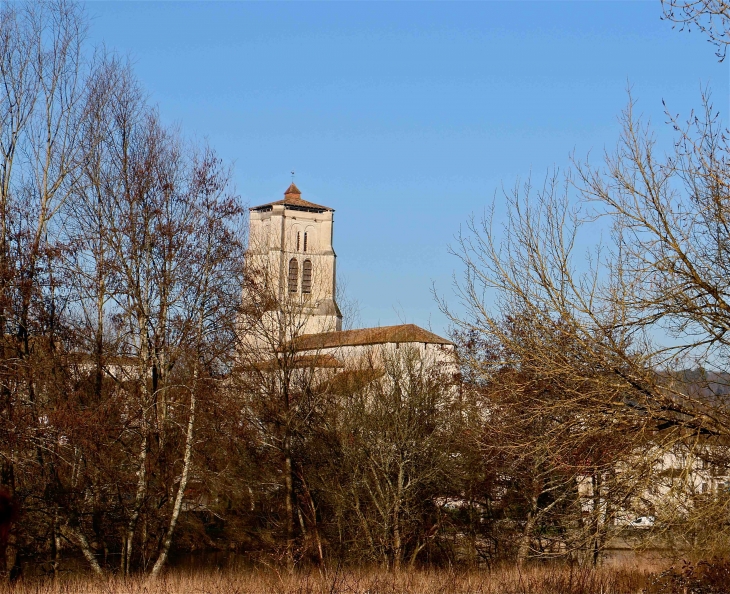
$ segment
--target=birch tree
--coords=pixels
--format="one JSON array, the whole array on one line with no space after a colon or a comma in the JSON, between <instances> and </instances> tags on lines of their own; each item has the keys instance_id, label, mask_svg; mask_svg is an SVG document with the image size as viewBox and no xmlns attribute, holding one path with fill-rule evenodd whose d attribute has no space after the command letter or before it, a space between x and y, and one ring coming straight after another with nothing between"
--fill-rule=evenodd
<instances>
[{"instance_id":1,"label":"birch tree","mask_svg":"<svg viewBox=\"0 0 730 594\"><path fill-rule=\"evenodd\" d=\"M124 118L118 137L129 141L114 147L117 156L111 185L106 179L104 196L100 200L103 211L102 242L113 290L109 294L108 314L116 325L118 350L114 354L125 357L126 365L117 367L119 388L126 394L125 403L132 416L126 436L137 457L128 461L136 476L136 487L127 507L127 525L122 552L123 569L129 574L137 557L157 556L151 570L156 576L165 564L191 473L196 436L197 403L201 393L216 394L209 382L223 374L235 347L235 324L241 280L243 235L240 223L241 208L228 189L228 174L211 150L197 153L160 127L153 112L143 108L137 113L133 105L119 106ZM160 550L153 545L153 533L163 531ZM144 521L143 534L137 533L140 520ZM153 513L154 509L165 510L166 514Z\"/></svg>"},{"instance_id":2,"label":"birch tree","mask_svg":"<svg viewBox=\"0 0 730 594\"><path fill-rule=\"evenodd\" d=\"M38 393L34 357L52 354L59 337L57 281L53 277L56 252L53 230L54 220L80 174L85 148L78 138L86 115L86 81L93 75L91 65L84 60L81 49L85 34L83 17L77 4L60 1L35 4L3 3L0 7L0 76L3 84L0 93L0 327L2 331L2 430L9 438L3 441L0 457L0 483L21 501L25 497L23 479L38 473L35 463L24 469L29 451L43 468L47 464L46 455L32 436L41 432L43 395ZM16 571L17 534L11 531L2 569L5 573Z\"/></svg>"}]
</instances>

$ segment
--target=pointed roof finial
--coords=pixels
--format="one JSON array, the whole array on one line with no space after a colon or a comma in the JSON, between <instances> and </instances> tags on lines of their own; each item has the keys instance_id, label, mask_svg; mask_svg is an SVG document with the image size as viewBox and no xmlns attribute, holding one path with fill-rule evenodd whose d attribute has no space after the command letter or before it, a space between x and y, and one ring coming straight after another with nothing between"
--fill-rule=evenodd
<instances>
[{"instance_id":1,"label":"pointed roof finial","mask_svg":"<svg viewBox=\"0 0 730 594\"><path fill-rule=\"evenodd\" d=\"M293 182L291 184L284 193L285 197L294 195L299 196L301 196L301 192Z\"/></svg>"},{"instance_id":2,"label":"pointed roof finial","mask_svg":"<svg viewBox=\"0 0 730 594\"><path fill-rule=\"evenodd\" d=\"M292 180L292 185L294 182L295 172L293 169L291 172Z\"/></svg>"}]
</instances>

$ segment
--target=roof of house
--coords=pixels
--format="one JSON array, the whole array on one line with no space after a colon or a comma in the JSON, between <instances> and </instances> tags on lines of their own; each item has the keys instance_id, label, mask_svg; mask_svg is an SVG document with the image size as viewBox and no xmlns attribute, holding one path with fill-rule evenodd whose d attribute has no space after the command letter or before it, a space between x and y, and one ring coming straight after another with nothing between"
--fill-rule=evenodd
<instances>
[{"instance_id":1,"label":"roof of house","mask_svg":"<svg viewBox=\"0 0 730 594\"><path fill-rule=\"evenodd\" d=\"M256 363L253 367L266 371L271 371L282 368L282 366L287 365L292 369L323 368L331 368L336 369L345 367L342 363L332 355L322 354L324 355L309 355L297 356L292 360L285 364L276 358Z\"/></svg>"},{"instance_id":2,"label":"roof of house","mask_svg":"<svg viewBox=\"0 0 730 594\"><path fill-rule=\"evenodd\" d=\"M327 392L344 394L356 392L381 377L386 373L382 368L366 368L347 370L338 373L327 379L316 389L320 392L328 391Z\"/></svg>"},{"instance_id":3,"label":"roof of house","mask_svg":"<svg viewBox=\"0 0 730 594\"><path fill-rule=\"evenodd\" d=\"M413 324L405 324L403 325L389 326L313 334L304 334L294 339L294 347L298 350L311 350L347 346L360 346L391 343L424 343L444 345L450 345L454 343L446 339Z\"/></svg>"},{"instance_id":4,"label":"roof of house","mask_svg":"<svg viewBox=\"0 0 730 594\"><path fill-rule=\"evenodd\" d=\"M269 210L275 205L283 205L287 208L295 210L301 210L319 212L330 211L334 212L334 209L307 201L301 198L301 192L293 182L285 192L283 200L272 202L249 208L253 211L264 211Z\"/></svg>"}]
</instances>

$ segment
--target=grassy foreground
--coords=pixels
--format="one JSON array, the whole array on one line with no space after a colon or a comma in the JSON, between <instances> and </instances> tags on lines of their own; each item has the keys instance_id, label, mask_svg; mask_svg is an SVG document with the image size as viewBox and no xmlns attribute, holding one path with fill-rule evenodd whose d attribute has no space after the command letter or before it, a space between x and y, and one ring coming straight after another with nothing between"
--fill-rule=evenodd
<instances>
[{"instance_id":1,"label":"grassy foreground","mask_svg":"<svg viewBox=\"0 0 730 594\"><path fill-rule=\"evenodd\" d=\"M272 571L191 572L173 571L154 581L142 578L122 579L115 577L68 576L55 580L24 580L11 585L0 585L0 592L18 594L244 594L248 593L275 594L434 594L438 593L489 594L632 594L646 592L661 594L671 594L674 589L670 584L657 584L657 574L649 567L606 567L595 570L560 566L534 566L519 570L513 567L487 571L463 572L444 570L388 572L382 571L340 571L322 575L318 571L289 573Z\"/></svg>"}]
</instances>

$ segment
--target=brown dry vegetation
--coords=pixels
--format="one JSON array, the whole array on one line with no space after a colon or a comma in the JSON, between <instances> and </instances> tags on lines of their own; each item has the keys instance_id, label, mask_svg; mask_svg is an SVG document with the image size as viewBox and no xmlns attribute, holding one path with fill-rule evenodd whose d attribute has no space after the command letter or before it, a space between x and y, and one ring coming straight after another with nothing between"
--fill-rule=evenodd
<instances>
[{"instance_id":1,"label":"brown dry vegetation","mask_svg":"<svg viewBox=\"0 0 730 594\"><path fill-rule=\"evenodd\" d=\"M668 592L672 591L651 589L655 567L648 565L594 570L560 565L527 567L520 570L514 567L485 571L467 571L433 570L398 572L372 571L333 571L328 573L310 572L281 573L269 570L218 572L171 572L156 580L111 578L71 577L54 581L21 581L8 590L0 588L0 592L11 592L15 594L79 594L83 593L146 594L216 593L225 594L263 593L280 594L321 594L330 593L367 594L446 593L512 594L626 594L642 592Z\"/></svg>"}]
</instances>

